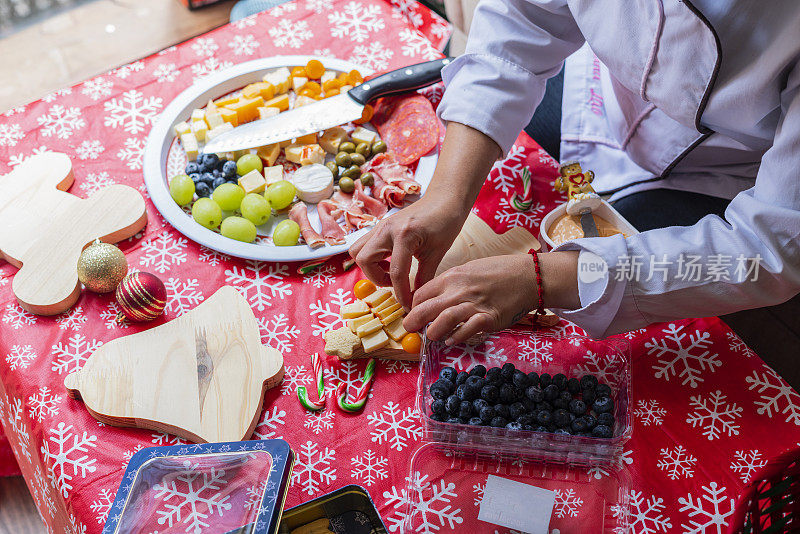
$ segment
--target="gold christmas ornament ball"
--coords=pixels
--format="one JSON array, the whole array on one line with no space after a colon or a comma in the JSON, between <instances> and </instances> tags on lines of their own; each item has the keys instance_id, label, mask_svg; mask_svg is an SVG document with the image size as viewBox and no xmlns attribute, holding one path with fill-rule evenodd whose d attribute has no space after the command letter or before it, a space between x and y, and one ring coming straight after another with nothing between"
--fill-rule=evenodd
<instances>
[{"instance_id":1,"label":"gold christmas ornament ball","mask_svg":"<svg viewBox=\"0 0 800 534\"><path fill-rule=\"evenodd\" d=\"M78 260L77 271L80 282L93 292L104 293L114 291L127 273L128 269L127 261L124 255L116 246L101 242L99 239L83 250Z\"/></svg>"}]
</instances>

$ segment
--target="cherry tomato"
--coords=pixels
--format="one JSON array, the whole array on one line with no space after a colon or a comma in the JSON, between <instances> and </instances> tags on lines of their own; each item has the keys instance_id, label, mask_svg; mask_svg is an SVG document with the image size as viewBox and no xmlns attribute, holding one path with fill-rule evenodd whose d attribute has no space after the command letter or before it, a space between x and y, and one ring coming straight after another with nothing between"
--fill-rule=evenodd
<instances>
[{"instance_id":1,"label":"cherry tomato","mask_svg":"<svg viewBox=\"0 0 800 534\"><path fill-rule=\"evenodd\" d=\"M354 69L348 73L348 80L350 84L354 86L358 85L363 82L363 77L358 71Z\"/></svg>"},{"instance_id":2,"label":"cherry tomato","mask_svg":"<svg viewBox=\"0 0 800 534\"><path fill-rule=\"evenodd\" d=\"M313 59L306 64L305 70L309 78L316 79L320 79L324 73L325 69L322 63L319 60Z\"/></svg>"},{"instance_id":3,"label":"cherry tomato","mask_svg":"<svg viewBox=\"0 0 800 534\"><path fill-rule=\"evenodd\" d=\"M376 289L376 287L371 281L364 279L357 282L354 286L353 290L355 295L357 299L362 299L373 293Z\"/></svg>"},{"instance_id":4,"label":"cherry tomato","mask_svg":"<svg viewBox=\"0 0 800 534\"><path fill-rule=\"evenodd\" d=\"M368 104L364 106L361 118L354 121L352 121L356 124L363 124L369 121L372 117L374 113L374 108Z\"/></svg>"},{"instance_id":5,"label":"cherry tomato","mask_svg":"<svg viewBox=\"0 0 800 534\"><path fill-rule=\"evenodd\" d=\"M422 340L418 333L408 333L402 338L401 343L404 351L411 354L417 354L421 351Z\"/></svg>"}]
</instances>

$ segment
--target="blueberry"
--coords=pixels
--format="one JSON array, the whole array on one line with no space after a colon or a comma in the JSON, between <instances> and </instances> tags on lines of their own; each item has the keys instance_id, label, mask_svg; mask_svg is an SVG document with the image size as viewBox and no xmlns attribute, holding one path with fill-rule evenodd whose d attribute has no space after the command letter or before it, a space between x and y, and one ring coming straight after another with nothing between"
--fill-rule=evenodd
<instances>
[{"instance_id":1,"label":"blueberry","mask_svg":"<svg viewBox=\"0 0 800 534\"><path fill-rule=\"evenodd\" d=\"M540 410L536 415L536 421L541 425L548 425L552 423L553 419L553 412L545 410Z\"/></svg>"},{"instance_id":2,"label":"blueberry","mask_svg":"<svg viewBox=\"0 0 800 534\"><path fill-rule=\"evenodd\" d=\"M569 403L569 411L577 416L580 416L586 413L587 407L583 400L575 399Z\"/></svg>"},{"instance_id":3,"label":"blueberry","mask_svg":"<svg viewBox=\"0 0 800 534\"><path fill-rule=\"evenodd\" d=\"M472 417L468 420L468 424L474 426L479 426L483 425L483 420L479 417Z\"/></svg>"},{"instance_id":4,"label":"blueberry","mask_svg":"<svg viewBox=\"0 0 800 534\"><path fill-rule=\"evenodd\" d=\"M215 177L214 177L213 173L209 172L203 172L200 176L199 181L205 183L210 186L212 184Z\"/></svg>"},{"instance_id":5,"label":"blueberry","mask_svg":"<svg viewBox=\"0 0 800 534\"><path fill-rule=\"evenodd\" d=\"M472 413L472 406L471 402L465 400L460 403L458 414L460 418L467 418L471 417Z\"/></svg>"},{"instance_id":6,"label":"blueberry","mask_svg":"<svg viewBox=\"0 0 800 534\"><path fill-rule=\"evenodd\" d=\"M204 166L208 169L215 169L219 161L219 159L217 155L213 153L203 154L200 160Z\"/></svg>"},{"instance_id":7,"label":"blueberry","mask_svg":"<svg viewBox=\"0 0 800 534\"><path fill-rule=\"evenodd\" d=\"M558 387L554 384L550 384L545 387L543 391L545 400L552 401L559 397L559 391Z\"/></svg>"},{"instance_id":8,"label":"blueberry","mask_svg":"<svg viewBox=\"0 0 800 534\"><path fill-rule=\"evenodd\" d=\"M597 425L592 429L591 434L593 437L602 438L611 438L613 435L613 431L611 427L604 425Z\"/></svg>"},{"instance_id":9,"label":"blueberry","mask_svg":"<svg viewBox=\"0 0 800 534\"><path fill-rule=\"evenodd\" d=\"M481 393L480 398L481 398L492 404L497 402L499 398L499 389L494 385L488 384L481 389Z\"/></svg>"},{"instance_id":10,"label":"blueberry","mask_svg":"<svg viewBox=\"0 0 800 534\"><path fill-rule=\"evenodd\" d=\"M558 390L563 390L566 388L567 378L563 373L559 373L553 376L553 383L560 389Z\"/></svg>"},{"instance_id":11,"label":"blueberry","mask_svg":"<svg viewBox=\"0 0 800 534\"><path fill-rule=\"evenodd\" d=\"M553 407L556 409L561 409L568 410L569 402L559 397L553 401Z\"/></svg>"},{"instance_id":12,"label":"blueberry","mask_svg":"<svg viewBox=\"0 0 800 534\"><path fill-rule=\"evenodd\" d=\"M207 197L211 196L212 192L210 185L204 182L198 182L195 187L195 191L198 197Z\"/></svg>"},{"instance_id":13,"label":"blueberry","mask_svg":"<svg viewBox=\"0 0 800 534\"><path fill-rule=\"evenodd\" d=\"M505 363L501 369L501 375L504 381L511 382L513 378L514 373L516 369L513 363Z\"/></svg>"},{"instance_id":14,"label":"blueberry","mask_svg":"<svg viewBox=\"0 0 800 534\"><path fill-rule=\"evenodd\" d=\"M529 413L525 413L517 418L516 421L524 425L533 425L535 421L535 417L533 414Z\"/></svg>"},{"instance_id":15,"label":"blueberry","mask_svg":"<svg viewBox=\"0 0 800 534\"><path fill-rule=\"evenodd\" d=\"M237 167L236 162L232 161L225 161L222 167L222 171L225 176L229 178L233 177L233 178L237 177Z\"/></svg>"},{"instance_id":16,"label":"blueberry","mask_svg":"<svg viewBox=\"0 0 800 534\"><path fill-rule=\"evenodd\" d=\"M597 378L593 375L584 375L580 380L582 389L594 389L598 384Z\"/></svg>"},{"instance_id":17,"label":"blueberry","mask_svg":"<svg viewBox=\"0 0 800 534\"><path fill-rule=\"evenodd\" d=\"M608 426L613 428L615 420L613 414L608 412L598 414L597 419L597 425L603 425Z\"/></svg>"},{"instance_id":18,"label":"blueberry","mask_svg":"<svg viewBox=\"0 0 800 534\"><path fill-rule=\"evenodd\" d=\"M188 163L185 168L185 174L189 175L200 172L199 171L199 167L198 162L194 161Z\"/></svg>"},{"instance_id":19,"label":"blueberry","mask_svg":"<svg viewBox=\"0 0 800 534\"><path fill-rule=\"evenodd\" d=\"M490 424L493 428L494 427L500 428L505 427L508 422L505 418L499 416L495 416L491 421Z\"/></svg>"},{"instance_id":20,"label":"blueberry","mask_svg":"<svg viewBox=\"0 0 800 534\"><path fill-rule=\"evenodd\" d=\"M218 176L220 177L215 177L212 183L212 188L215 189L220 185L227 182L223 176Z\"/></svg>"},{"instance_id":21,"label":"blueberry","mask_svg":"<svg viewBox=\"0 0 800 534\"><path fill-rule=\"evenodd\" d=\"M524 397L521 401L525 408L526 412L531 412L535 410L536 403L532 400L526 397Z\"/></svg>"},{"instance_id":22,"label":"blueberry","mask_svg":"<svg viewBox=\"0 0 800 534\"><path fill-rule=\"evenodd\" d=\"M594 389L583 389L582 392L582 398L583 402L590 406L593 404L597 397L596 393Z\"/></svg>"},{"instance_id":23,"label":"blueberry","mask_svg":"<svg viewBox=\"0 0 800 534\"><path fill-rule=\"evenodd\" d=\"M458 386L465 383L467 378L469 376L467 372L463 371L457 373L457 375L455 381L456 386Z\"/></svg>"},{"instance_id":24,"label":"blueberry","mask_svg":"<svg viewBox=\"0 0 800 534\"><path fill-rule=\"evenodd\" d=\"M566 388L568 392L574 395L578 395L581 391L580 381L575 377L568 379Z\"/></svg>"},{"instance_id":25,"label":"blueberry","mask_svg":"<svg viewBox=\"0 0 800 534\"><path fill-rule=\"evenodd\" d=\"M568 411L561 409L557 409L553 414L553 422L559 427L566 427L570 425L570 421Z\"/></svg>"},{"instance_id":26,"label":"blueberry","mask_svg":"<svg viewBox=\"0 0 800 534\"><path fill-rule=\"evenodd\" d=\"M534 372L530 372L527 376L531 385L538 385L540 381L540 379L538 373Z\"/></svg>"},{"instance_id":27,"label":"blueberry","mask_svg":"<svg viewBox=\"0 0 800 534\"><path fill-rule=\"evenodd\" d=\"M479 413L479 416L483 422L487 424L491 422L491 421L495 416L495 411L491 406L482 407Z\"/></svg>"},{"instance_id":28,"label":"blueberry","mask_svg":"<svg viewBox=\"0 0 800 534\"><path fill-rule=\"evenodd\" d=\"M200 173L193 173L189 175L190 179L196 184L200 181L201 175Z\"/></svg>"},{"instance_id":29,"label":"blueberry","mask_svg":"<svg viewBox=\"0 0 800 534\"><path fill-rule=\"evenodd\" d=\"M238 176L232 176L234 177L226 178L226 182L228 183L232 183L238 185Z\"/></svg>"},{"instance_id":30,"label":"blueberry","mask_svg":"<svg viewBox=\"0 0 800 534\"><path fill-rule=\"evenodd\" d=\"M597 424L597 420L595 416L591 414L586 414L582 416L585 421L586 421L587 427L589 429L593 429Z\"/></svg>"},{"instance_id":31,"label":"blueberry","mask_svg":"<svg viewBox=\"0 0 800 534\"><path fill-rule=\"evenodd\" d=\"M604 396L605 397L600 397L595 400L592 407L595 412L599 414L604 413L608 413L612 412L614 407L613 402L610 397Z\"/></svg>"},{"instance_id":32,"label":"blueberry","mask_svg":"<svg viewBox=\"0 0 800 534\"><path fill-rule=\"evenodd\" d=\"M448 417L446 421L447 423L460 424L461 422L461 420L457 417Z\"/></svg>"},{"instance_id":33,"label":"blueberry","mask_svg":"<svg viewBox=\"0 0 800 534\"><path fill-rule=\"evenodd\" d=\"M533 431L540 432L548 432L548 431L547 427L540 425L533 427Z\"/></svg>"},{"instance_id":34,"label":"blueberry","mask_svg":"<svg viewBox=\"0 0 800 534\"><path fill-rule=\"evenodd\" d=\"M494 406L495 415L502 417L506 419L511 419L510 409L508 405L502 404L498 404Z\"/></svg>"},{"instance_id":35,"label":"blueberry","mask_svg":"<svg viewBox=\"0 0 800 534\"><path fill-rule=\"evenodd\" d=\"M544 399L544 394L542 389L537 385L532 385L527 388L525 392L526 397L534 402L542 402Z\"/></svg>"},{"instance_id":36,"label":"blueberry","mask_svg":"<svg viewBox=\"0 0 800 534\"><path fill-rule=\"evenodd\" d=\"M472 376L485 377L487 372L487 368L481 364L477 364L469 371L469 375Z\"/></svg>"},{"instance_id":37,"label":"blueberry","mask_svg":"<svg viewBox=\"0 0 800 534\"><path fill-rule=\"evenodd\" d=\"M588 428L586 422L582 417L578 417L572 421L570 427L573 433L577 433L576 434L585 432Z\"/></svg>"},{"instance_id":38,"label":"blueberry","mask_svg":"<svg viewBox=\"0 0 800 534\"><path fill-rule=\"evenodd\" d=\"M473 409L474 413L479 414L482 408L489 406L489 404L486 400L478 398L472 401Z\"/></svg>"},{"instance_id":39,"label":"blueberry","mask_svg":"<svg viewBox=\"0 0 800 534\"><path fill-rule=\"evenodd\" d=\"M432 413L437 414L442 414L446 413L446 405L444 400L440 399L434 399L431 404L431 409Z\"/></svg>"},{"instance_id":40,"label":"blueberry","mask_svg":"<svg viewBox=\"0 0 800 534\"><path fill-rule=\"evenodd\" d=\"M471 375L466 379L465 385L470 387L478 391L483 387L486 383L485 379L479 376Z\"/></svg>"},{"instance_id":41,"label":"blueberry","mask_svg":"<svg viewBox=\"0 0 800 534\"><path fill-rule=\"evenodd\" d=\"M475 393L473 389L468 387L465 383L456 388L455 394L460 400L465 401L471 401L474 397L473 393Z\"/></svg>"},{"instance_id":42,"label":"blueberry","mask_svg":"<svg viewBox=\"0 0 800 534\"><path fill-rule=\"evenodd\" d=\"M532 431L534 430L534 426L530 424L524 424L523 423L522 428L524 431Z\"/></svg>"},{"instance_id":43,"label":"blueberry","mask_svg":"<svg viewBox=\"0 0 800 534\"><path fill-rule=\"evenodd\" d=\"M572 394L568 391L564 390L559 393L559 397L558 398L563 400L569 403L573 398Z\"/></svg>"},{"instance_id":44,"label":"blueberry","mask_svg":"<svg viewBox=\"0 0 800 534\"><path fill-rule=\"evenodd\" d=\"M224 159L219 159L218 164L217 162L216 168L222 172L225 165L228 161Z\"/></svg>"},{"instance_id":45,"label":"blueberry","mask_svg":"<svg viewBox=\"0 0 800 534\"><path fill-rule=\"evenodd\" d=\"M526 413L526 409L524 405L520 402L516 402L509 406L510 418L516 420L521 416Z\"/></svg>"},{"instance_id":46,"label":"blueberry","mask_svg":"<svg viewBox=\"0 0 800 534\"><path fill-rule=\"evenodd\" d=\"M510 422L505 425L505 429L506 428L510 430L521 431L523 428L522 424L521 424L517 422Z\"/></svg>"},{"instance_id":47,"label":"blueberry","mask_svg":"<svg viewBox=\"0 0 800 534\"><path fill-rule=\"evenodd\" d=\"M556 434L570 434L570 432L564 428L556 428L553 433Z\"/></svg>"},{"instance_id":48,"label":"blueberry","mask_svg":"<svg viewBox=\"0 0 800 534\"><path fill-rule=\"evenodd\" d=\"M451 367L444 367L440 372L439 379L448 381L454 384L457 375L457 371Z\"/></svg>"},{"instance_id":49,"label":"blueberry","mask_svg":"<svg viewBox=\"0 0 800 534\"><path fill-rule=\"evenodd\" d=\"M458 414L460 407L461 401L456 395L452 395L446 399L446 409L449 414L454 415Z\"/></svg>"},{"instance_id":50,"label":"blueberry","mask_svg":"<svg viewBox=\"0 0 800 534\"><path fill-rule=\"evenodd\" d=\"M443 414L437 414L435 413L431 415L431 419L438 422L444 422L448 419L447 415Z\"/></svg>"},{"instance_id":51,"label":"blueberry","mask_svg":"<svg viewBox=\"0 0 800 534\"><path fill-rule=\"evenodd\" d=\"M210 172L214 175L215 178L223 177L223 175L222 171L218 169L215 169Z\"/></svg>"},{"instance_id":52,"label":"blueberry","mask_svg":"<svg viewBox=\"0 0 800 534\"><path fill-rule=\"evenodd\" d=\"M552 383L552 378L550 374L546 373L542 373L539 377L539 385L543 388Z\"/></svg>"},{"instance_id":53,"label":"blueberry","mask_svg":"<svg viewBox=\"0 0 800 534\"><path fill-rule=\"evenodd\" d=\"M500 379L501 371L500 367L493 367L488 369L485 377L488 382L492 382L496 381Z\"/></svg>"},{"instance_id":54,"label":"blueberry","mask_svg":"<svg viewBox=\"0 0 800 534\"><path fill-rule=\"evenodd\" d=\"M536 410L537 412L541 410L549 411L553 411L554 410L554 406L550 403L546 401L542 401L542 402L536 404Z\"/></svg>"},{"instance_id":55,"label":"blueberry","mask_svg":"<svg viewBox=\"0 0 800 534\"><path fill-rule=\"evenodd\" d=\"M449 395L449 391L441 387L437 387L432 385L430 389L430 393L433 398L437 400L445 400Z\"/></svg>"},{"instance_id":56,"label":"blueberry","mask_svg":"<svg viewBox=\"0 0 800 534\"><path fill-rule=\"evenodd\" d=\"M503 384L499 389L499 399L501 403L508 404L513 403L516 399L516 394L512 385L508 384Z\"/></svg>"},{"instance_id":57,"label":"blueberry","mask_svg":"<svg viewBox=\"0 0 800 534\"><path fill-rule=\"evenodd\" d=\"M516 370L513 375L512 379L512 383L515 387L523 390L527 388L530 384L527 374L519 370Z\"/></svg>"},{"instance_id":58,"label":"blueberry","mask_svg":"<svg viewBox=\"0 0 800 534\"><path fill-rule=\"evenodd\" d=\"M595 388L596 394L597 392L598 397L610 397L612 392L611 388L609 385L605 384L597 384L599 385Z\"/></svg>"}]
</instances>

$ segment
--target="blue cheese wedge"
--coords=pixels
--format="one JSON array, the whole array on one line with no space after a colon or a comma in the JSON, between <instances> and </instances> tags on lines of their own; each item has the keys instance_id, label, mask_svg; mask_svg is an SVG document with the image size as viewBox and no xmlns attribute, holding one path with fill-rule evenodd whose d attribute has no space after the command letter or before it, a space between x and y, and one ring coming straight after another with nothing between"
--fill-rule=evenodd
<instances>
[{"instance_id":1,"label":"blue cheese wedge","mask_svg":"<svg viewBox=\"0 0 800 534\"><path fill-rule=\"evenodd\" d=\"M297 191L298 198L307 203L315 204L323 200L330 198L333 193L333 176L330 170L324 165L315 163L310 165L304 166L299 169L291 176L291 180Z\"/></svg>"}]
</instances>

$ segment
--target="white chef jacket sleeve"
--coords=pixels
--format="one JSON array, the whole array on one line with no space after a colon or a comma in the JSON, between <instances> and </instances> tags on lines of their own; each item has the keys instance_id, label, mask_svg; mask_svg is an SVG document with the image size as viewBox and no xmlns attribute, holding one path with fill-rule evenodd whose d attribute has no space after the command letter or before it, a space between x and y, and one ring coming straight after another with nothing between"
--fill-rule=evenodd
<instances>
[{"instance_id":1,"label":"white chef jacket sleeve","mask_svg":"<svg viewBox=\"0 0 800 534\"><path fill-rule=\"evenodd\" d=\"M522 129L527 125L544 94L546 80L559 72L565 58L579 48L585 42L564 0L481 0L474 14L465 53L442 70L446 90L437 111L443 121L453 121L467 125L491 137L506 154Z\"/></svg>"},{"instance_id":2,"label":"white chef jacket sleeve","mask_svg":"<svg viewBox=\"0 0 800 534\"><path fill-rule=\"evenodd\" d=\"M609 275L599 296L588 303L582 302L582 308L572 311L559 310L559 314L575 322L594 337L601 337L645 326L650 323L692 317L712 316L781 303L799 294L800 288L800 65L790 75L780 97L781 115L772 147L764 154L754 187L742 192L731 201L723 219L715 215L706 216L693 226L656 229L625 238L619 235L605 238L579 239L562 245L556 250L581 250L580 260L590 257L589 252L601 257L609 267Z\"/></svg>"}]
</instances>

